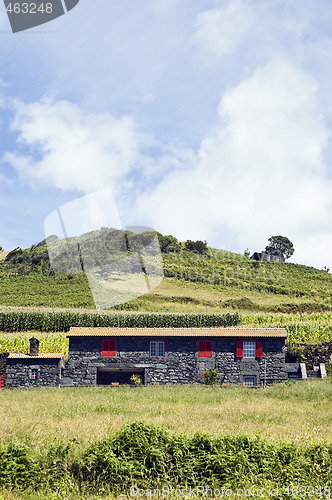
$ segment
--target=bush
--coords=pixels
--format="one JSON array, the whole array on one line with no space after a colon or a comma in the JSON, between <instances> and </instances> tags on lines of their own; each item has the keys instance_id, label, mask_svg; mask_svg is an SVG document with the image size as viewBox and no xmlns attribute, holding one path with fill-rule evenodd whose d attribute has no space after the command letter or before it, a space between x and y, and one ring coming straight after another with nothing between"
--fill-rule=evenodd
<instances>
[{"instance_id":1,"label":"bush","mask_svg":"<svg viewBox=\"0 0 332 500\"><path fill-rule=\"evenodd\" d=\"M140 376L136 374L132 374L131 378L130 376L130 381L131 381L133 385L137 386L141 384L142 382L142 381Z\"/></svg>"},{"instance_id":2,"label":"bush","mask_svg":"<svg viewBox=\"0 0 332 500\"><path fill-rule=\"evenodd\" d=\"M291 357L289 358L295 359L295 362L301 363L306 361L305 351L305 347L304 345L292 344L288 344L287 347L287 358Z\"/></svg>"},{"instance_id":3,"label":"bush","mask_svg":"<svg viewBox=\"0 0 332 500\"><path fill-rule=\"evenodd\" d=\"M199 254L203 254L207 253L208 250L207 243L206 241L196 240L198 241L187 240L185 243L185 249L192 252Z\"/></svg>"},{"instance_id":4,"label":"bush","mask_svg":"<svg viewBox=\"0 0 332 500\"><path fill-rule=\"evenodd\" d=\"M220 375L217 370L213 369L207 369L204 374L203 377L204 380L207 385L216 385L220 383Z\"/></svg>"}]
</instances>

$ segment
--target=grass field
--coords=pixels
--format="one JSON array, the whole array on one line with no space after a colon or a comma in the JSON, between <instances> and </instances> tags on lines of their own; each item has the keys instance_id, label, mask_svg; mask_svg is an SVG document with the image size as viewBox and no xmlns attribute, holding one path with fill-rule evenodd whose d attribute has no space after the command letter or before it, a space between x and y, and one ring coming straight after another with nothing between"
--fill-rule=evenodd
<instances>
[{"instance_id":1,"label":"grass field","mask_svg":"<svg viewBox=\"0 0 332 500\"><path fill-rule=\"evenodd\" d=\"M191 434L197 431L212 433L258 435L278 441L293 441L308 445L322 441L332 441L332 384L329 379L292 382L279 384L263 389L252 390L234 386L227 387L187 386L131 387L55 388L35 389L30 391L20 390L5 390L0 393L1 402L0 409L1 420L0 437L3 442L17 439L39 449L49 445L54 439L67 440L77 439L80 446L84 446L104 436L109 432L121 428L125 423L138 420L164 425L170 431L183 431Z\"/></svg>"},{"instance_id":2,"label":"grass field","mask_svg":"<svg viewBox=\"0 0 332 500\"><path fill-rule=\"evenodd\" d=\"M219 439L223 436L229 436L229 445L235 446L238 435L240 449L234 453L239 461L239 468L250 446L259 446L252 459L274 461L274 453L281 453L287 468L280 477L293 477L293 462L287 466L287 458L291 452L295 467L301 467L305 448L318 467L324 467L325 478L330 476L320 457L322 453L330 453L332 440L332 380L294 381L254 390L241 387L175 386L139 387L48 388L29 390L5 390L0 393L0 412L1 418L0 437L2 449L10 450L13 443L17 450L31 450L23 460L28 475L29 459L40 460L52 471L53 482L51 489L20 491L16 488L0 490L0 500L65 499L70 500L112 498L131 498L125 494L115 497L105 491L98 495L94 491L84 492L84 483L71 483L66 474L61 478L71 463L82 464L90 446L90 454L99 449L99 460L106 460L104 467L113 460L112 455L102 458L107 451L107 439L123 428L124 424L141 421L145 425L154 424L174 435L176 443L185 443L187 439L196 439L197 446L207 446L207 454L212 439ZM272 483L267 478L269 468L255 471L252 477L239 473L239 480L248 485L262 485L268 488ZM321 484L319 471L312 476L308 464L303 476L315 481L317 487ZM140 441L127 447L121 437L120 444L130 453L136 451ZM160 456L159 439L151 449L155 457ZM148 442L142 448L144 456L148 456ZM50 461L53 453L57 454L53 465ZM12 455L6 454L1 456L7 461ZM20 455L15 452L13 460L19 460ZM94 457L90 466L97 467ZM57 483L57 469L60 474L58 488ZM289 479L292 485L297 485L296 481ZM98 446L106 437L105 445ZM19 475L20 485L25 480ZM292 495L288 498L303 498ZM205 471L205 463L200 466ZM131 438L138 440L133 433ZM26 480L33 481L30 475ZM0 469L0 481L3 476Z\"/></svg>"}]
</instances>

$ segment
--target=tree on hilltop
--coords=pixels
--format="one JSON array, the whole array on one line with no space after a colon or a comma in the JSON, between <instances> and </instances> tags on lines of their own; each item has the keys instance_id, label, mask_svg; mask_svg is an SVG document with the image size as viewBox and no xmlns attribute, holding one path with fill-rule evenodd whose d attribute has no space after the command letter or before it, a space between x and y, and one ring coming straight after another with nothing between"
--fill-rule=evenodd
<instances>
[{"instance_id":1,"label":"tree on hilltop","mask_svg":"<svg viewBox=\"0 0 332 500\"><path fill-rule=\"evenodd\" d=\"M293 255L295 250L293 244L287 237L278 235L280 236L271 236L268 240L270 244L265 247L265 252L271 255L281 256L287 259Z\"/></svg>"}]
</instances>

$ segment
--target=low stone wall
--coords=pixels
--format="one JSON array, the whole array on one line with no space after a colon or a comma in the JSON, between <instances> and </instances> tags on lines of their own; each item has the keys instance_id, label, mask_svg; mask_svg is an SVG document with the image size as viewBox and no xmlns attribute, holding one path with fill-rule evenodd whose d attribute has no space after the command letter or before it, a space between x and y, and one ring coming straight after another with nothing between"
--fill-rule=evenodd
<instances>
[{"instance_id":1,"label":"low stone wall","mask_svg":"<svg viewBox=\"0 0 332 500\"><path fill-rule=\"evenodd\" d=\"M321 344L311 345L304 345L304 350L305 362L308 369L313 370L313 366L317 366L321 363L326 364L328 363L332 356L332 342L326 342Z\"/></svg>"},{"instance_id":2,"label":"low stone wall","mask_svg":"<svg viewBox=\"0 0 332 500\"><path fill-rule=\"evenodd\" d=\"M313 366L319 366L319 364L327 364L332 356L332 342L324 342L326 343L314 344L308 344L300 343L295 345L299 347L299 353L301 353L303 357L302 360L305 363L308 370L313 370ZM287 355L286 359L290 361L300 361L300 359L295 356Z\"/></svg>"}]
</instances>

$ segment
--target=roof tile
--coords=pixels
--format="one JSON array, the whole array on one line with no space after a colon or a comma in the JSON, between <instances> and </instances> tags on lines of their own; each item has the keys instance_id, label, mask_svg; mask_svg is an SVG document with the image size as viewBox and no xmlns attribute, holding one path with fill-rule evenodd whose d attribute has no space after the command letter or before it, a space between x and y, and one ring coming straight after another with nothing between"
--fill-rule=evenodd
<instances>
[{"instance_id":1,"label":"roof tile","mask_svg":"<svg viewBox=\"0 0 332 500\"><path fill-rule=\"evenodd\" d=\"M38 355L32 355L21 353L10 353L7 359L47 359L56 358L60 359L62 358L64 354L62 353L41 353Z\"/></svg>"},{"instance_id":2,"label":"roof tile","mask_svg":"<svg viewBox=\"0 0 332 500\"><path fill-rule=\"evenodd\" d=\"M174 336L177 337L281 337L286 338L287 334L285 328L235 328L213 327L187 328L134 328L112 327L71 327L67 337L99 336L128 337L138 336L147 337L153 336L168 337Z\"/></svg>"}]
</instances>

